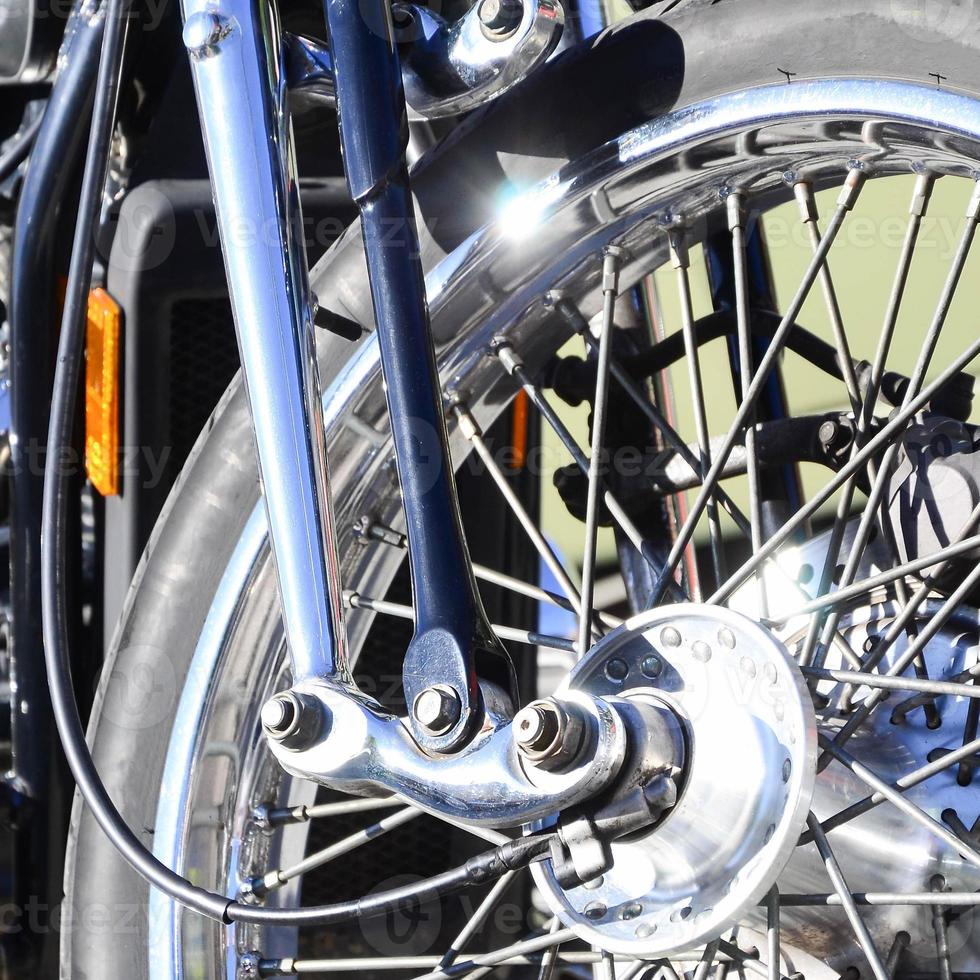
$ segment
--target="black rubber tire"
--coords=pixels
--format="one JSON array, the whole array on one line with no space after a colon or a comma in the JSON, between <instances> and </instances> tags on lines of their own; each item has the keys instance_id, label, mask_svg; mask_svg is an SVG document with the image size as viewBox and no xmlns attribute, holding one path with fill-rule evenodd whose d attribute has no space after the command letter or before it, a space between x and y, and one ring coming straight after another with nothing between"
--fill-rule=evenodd
<instances>
[{"instance_id":1,"label":"black rubber tire","mask_svg":"<svg viewBox=\"0 0 980 980\"><path fill-rule=\"evenodd\" d=\"M946 78L941 84L980 97L980 7L969 0L922 4L921 0L825 0L818 4L787 0L675 0L661 3L554 61L522 88L473 115L420 165L415 181L425 264L429 267L490 217L493 203L508 185L529 186L613 137L665 111L713 96L783 80L783 68L799 79L843 76L901 79L929 83L936 71ZM237 381L222 401L169 500L138 571L106 665L93 716L90 739L105 783L128 821L150 845L169 732L181 685L218 583L259 492L247 410ZM75 807L66 877L62 975L77 980L137 980L147 975L147 885L121 861L83 807ZM371 316L357 232L353 229L313 272L319 300L368 324ZM128 685L150 668L153 697L130 697ZM329 280L315 281L329 264Z\"/></svg>"}]
</instances>

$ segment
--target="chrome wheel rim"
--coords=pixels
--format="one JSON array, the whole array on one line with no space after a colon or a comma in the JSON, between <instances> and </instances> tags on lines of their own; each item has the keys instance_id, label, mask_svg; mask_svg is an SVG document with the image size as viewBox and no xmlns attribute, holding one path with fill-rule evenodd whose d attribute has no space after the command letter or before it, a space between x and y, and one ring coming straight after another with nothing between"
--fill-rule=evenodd
<instances>
[{"instance_id":1,"label":"chrome wheel rim","mask_svg":"<svg viewBox=\"0 0 980 980\"><path fill-rule=\"evenodd\" d=\"M980 138L980 108L974 100L954 93L901 83L836 80L757 89L688 108L640 127L504 205L498 223L476 234L428 274L427 284L446 391L464 392L473 413L484 426L507 404L514 392L487 351L494 336L506 334L532 370L555 350L554 302L571 296L587 318L601 308L601 269L594 257L612 241L628 250L620 277L627 285L663 263L669 252L669 231L682 216L694 242L708 214L718 212L720 199L743 186L763 207L786 194L786 174L806 174L817 187L841 176L855 160L877 175L935 170L974 178L970 152ZM262 513L257 510L236 550L196 652L168 752L166 786L158 808L155 853L186 873L204 853L211 853L216 886L237 893L244 868L263 860L285 861L304 846L302 830L272 846L255 819L255 798L271 791L263 751L256 749L257 711L263 693L276 689L282 639L266 615L248 628L268 643L250 709L235 713L235 801L226 805L229 828L201 852L193 846L187 817L197 809L191 799L213 742L205 733L215 722L214 679L229 670L229 648L241 639L242 597L270 586ZM324 397L324 406L340 506L338 518L345 577L363 595L383 596L401 555L362 547L353 529L358 519L369 512L384 524L398 524L398 507L390 470L390 448L384 428L376 346L368 339ZM275 939L197 926L154 893L151 911L151 971L160 976L201 955L222 973L247 949L275 950ZM356 650L371 626L371 609L351 616L351 649ZM298 885L277 892L284 905L298 898ZM458 429L451 437L459 456L468 448ZM758 152L761 146L766 174L758 173Z\"/></svg>"}]
</instances>

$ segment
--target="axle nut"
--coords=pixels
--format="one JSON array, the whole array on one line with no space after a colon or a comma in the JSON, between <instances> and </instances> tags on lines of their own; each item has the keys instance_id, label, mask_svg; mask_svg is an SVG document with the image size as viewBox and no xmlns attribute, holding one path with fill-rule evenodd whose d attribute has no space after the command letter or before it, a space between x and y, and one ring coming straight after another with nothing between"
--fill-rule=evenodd
<instances>
[{"instance_id":1,"label":"axle nut","mask_svg":"<svg viewBox=\"0 0 980 980\"><path fill-rule=\"evenodd\" d=\"M323 709L319 702L307 695L301 695L291 690L276 695L263 705L260 716L263 727L268 737L288 748L297 750L307 747L320 732L323 721Z\"/></svg>"},{"instance_id":2,"label":"axle nut","mask_svg":"<svg viewBox=\"0 0 980 980\"><path fill-rule=\"evenodd\" d=\"M582 744L585 725L580 713L573 705L568 705L551 698L531 702L516 715L513 722L514 738L518 752L524 760L542 769L555 770L566 767L576 760Z\"/></svg>"},{"instance_id":3,"label":"axle nut","mask_svg":"<svg viewBox=\"0 0 980 980\"><path fill-rule=\"evenodd\" d=\"M523 17L523 4L518 0L483 0L479 7L478 14L481 26L485 35L493 40L502 40L513 34L520 25Z\"/></svg>"},{"instance_id":4,"label":"axle nut","mask_svg":"<svg viewBox=\"0 0 980 980\"><path fill-rule=\"evenodd\" d=\"M461 708L459 696L455 690L447 685L439 684L425 689L416 697L413 707L415 719L427 734L433 736L442 735L450 731L459 719Z\"/></svg>"}]
</instances>

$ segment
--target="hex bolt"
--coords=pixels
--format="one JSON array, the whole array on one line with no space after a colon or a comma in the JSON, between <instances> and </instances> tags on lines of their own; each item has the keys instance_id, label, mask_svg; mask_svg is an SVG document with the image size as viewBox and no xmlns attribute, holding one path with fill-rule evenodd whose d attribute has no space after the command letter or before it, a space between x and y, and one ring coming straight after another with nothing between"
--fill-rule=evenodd
<instances>
[{"instance_id":1,"label":"hex bolt","mask_svg":"<svg viewBox=\"0 0 980 980\"><path fill-rule=\"evenodd\" d=\"M460 698L455 690L447 685L438 684L425 689L416 697L413 706L413 713L416 720L426 733L431 736L443 735L450 731L459 719L461 710Z\"/></svg>"},{"instance_id":2,"label":"hex bolt","mask_svg":"<svg viewBox=\"0 0 980 980\"><path fill-rule=\"evenodd\" d=\"M574 762L582 745L585 725L580 713L574 705L564 704L552 698L532 701L516 715L513 722L514 739L518 752L523 759L539 768L551 770L563 768Z\"/></svg>"},{"instance_id":3,"label":"hex bolt","mask_svg":"<svg viewBox=\"0 0 980 980\"><path fill-rule=\"evenodd\" d=\"M500 40L512 34L520 25L523 15L523 4L518 0L483 0L479 8L478 14L484 33L489 37L495 40Z\"/></svg>"},{"instance_id":4,"label":"hex bolt","mask_svg":"<svg viewBox=\"0 0 980 980\"><path fill-rule=\"evenodd\" d=\"M322 705L313 697L292 691L287 691L276 695L263 705L260 716L263 728L269 738L290 749L297 750L307 747L320 732L324 721Z\"/></svg>"},{"instance_id":5,"label":"hex bolt","mask_svg":"<svg viewBox=\"0 0 980 980\"><path fill-rule=\"evenodd\" d=\"M832 419L827 419L821 423L818 432L818 440L824 452L833 458L839 458L849 449L853 439L853 433L850 427L840 421Z\"/></svg>"}]
</instances>

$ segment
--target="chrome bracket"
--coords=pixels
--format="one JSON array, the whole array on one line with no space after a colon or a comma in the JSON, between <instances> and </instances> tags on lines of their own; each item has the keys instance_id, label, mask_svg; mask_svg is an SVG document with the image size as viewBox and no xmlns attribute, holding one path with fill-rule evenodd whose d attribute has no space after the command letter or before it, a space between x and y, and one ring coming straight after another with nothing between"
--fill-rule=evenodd
<instances>
[{"instance_id":1,"label":"chrome bracket","mask_svg":"<svg viewBox=\"0 0 980 980\"><path fill-rule=\"evenodd\" d=\"M459 20L448 22L427 8L406 4L396 5L395 12L404 20L397 30L406 100L411 111L419 117L430 119L460 114L494 99L521 81L553 52L560 39L564 23L564 11L558 0L526 0L510 7L520 11L512 26L493 27L489 7L497 14L505 5L507 0L478 0Z\"/></svg>"},{"instance_id":2,"label":"chrome bracket","mask_svg":"<svg viewBox=\"0 0 980 980\"><path fill-rule=\"evenodd\" d=\"M519 6L520 16L509 29L488 27L487 6L502 7L505 0L478 0L460 20L448 22L427 8L408 4L397 5L396 12L401 18L397 33L405 95L412 116L429 119L461 114L495 98L521 81L554 51L561 37L564 21L563 7L555 0L527 0ZM285 81L291 98L302 105L336 105L332 57L326 44L297 34L283 33Z\"/></svg>"},{"instance_id":3,"label":"chrome bracket","mask_svg":"<svg viewBox=\"0 0 980 980\"><path fill-rule=\"evenodd\" d=\"M459 752L438 758L425 754L415 741L405 721L379 707L356 691L330 682L308 681L296 685L291 692L320 722L309 730L316 732L305 744L292 746L270 739L270 748L286 771L348 794L367 796L389 791L431 813L466 824L499 827L515 826L551 816L598 793L618 774L627 753L627 724L611 702L572 690L563 699L573 704L587 724L586 743L571 768L554 772L527 763L519 753L509 719L486 709L486 728Z\"/></svg>"}]
</instances>

